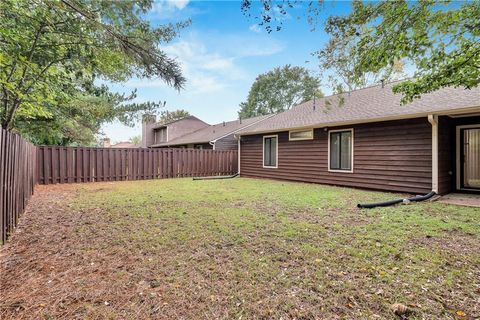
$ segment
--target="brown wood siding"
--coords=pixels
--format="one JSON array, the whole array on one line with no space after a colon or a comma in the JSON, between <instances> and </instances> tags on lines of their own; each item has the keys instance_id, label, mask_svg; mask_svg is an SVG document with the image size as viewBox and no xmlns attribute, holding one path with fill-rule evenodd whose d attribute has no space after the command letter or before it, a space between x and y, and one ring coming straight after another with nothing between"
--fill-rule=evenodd
<instances>
[{"instance_id":1,"label":"brown wood siding","mask_svg":"<svg viewBox=\"0 0 480 320\"><path fill-rule=\"evenodd\" d=\"M279 139L278 150L278 169L263 168L262 159L263 135L242 136L241 149L241 163L240 170L242 176L281 179L356 187L402 192L421 193L426 193L430 191L432 186L431 161L431 127L426 118L394 121L349 126L343 128L354 128L354 173L348 173L328 172L328 132L323 129L314 129L314 140L294 141L288 141L288 132L278 132Z\"/></svg>"},{"instance_id":2,"label":"brown wood siding","mask_svg":"<svg viewBox=\"0 0 480 320\"><path fill-rule=\"evenodd\" d=\"M231 134L216 141L215 144L215 149L218 150L237 150L238 148L238 141L235 139L234 134Z\"/></svg>"}]
</instances>

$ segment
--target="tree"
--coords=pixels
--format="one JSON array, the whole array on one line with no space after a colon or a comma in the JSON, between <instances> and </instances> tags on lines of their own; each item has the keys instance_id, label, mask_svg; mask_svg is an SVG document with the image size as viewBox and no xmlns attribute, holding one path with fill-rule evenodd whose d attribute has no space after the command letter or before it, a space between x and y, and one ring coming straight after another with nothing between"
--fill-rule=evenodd
<instances>
[{"instance_id":1,"label":"tree","mask_svg":"<svg viewBox=\"0 0 480 320\"><path fill-rule=\"evenodd\" d=\"M314 95L318 97L324 96L319 89L320 83L319 79L313 76L305 68L289 65L282 67L278 67L273 70L258 76L252 86L248 94L247 100L240 105L239 117L245 118L281 112L289 109L295 105L312 99Z\"/></svg>"},{"instance_id":2,"label":"tree","mask_svg":"<svg viewBox=\"0 0 480 320\"><path fill-rule=\"evenodd\" d=\"M173 40L179 29L187 26L188 22L153 27L143 17L153 4L151 0L138 2L128 1L109 1L93 0L89 1L65 0L2 0L0 5L0 121L2 128L18 131L36 143L80 144L94 141L94 135L99 131L102 124L117 119L130 126L143 112L155 112L161 104L157 102L131 103L136 96L135 91L127 95L110 92L100 81L122 82L132 77L147 78L159 78L180 91L185 81L177 61L169 57L160 49L158 45Z\"/></svg>"},{"instance_id":3,"label":"tree","mask_svg":"<svg viewBox=\"0 0 480 320\"><path fill-rule=\"evenodd\" d=\"M160 113L159 122L162 123L166 123L170 122L184 118L191 115L188 111L181 109L177 109L179 110L169 111L161 111Z\"/></svg>"},{"instance_id":4,"label":"tree","mask_svg":"<svg viewBox=\"0 0 480 320\"><path fill-rule=\"evenodd\" d=\"M358 65L357 57L354 53L355 48L351 39L346 37L342 38L332 37L323 49L312 54L318 58L320 69L320 77L325 78L332 88L334 93L340 93L345 91L349 91L377 84L383 81L389 81L398 80L405 77L404 70L404 64L400 61L396 61L393 65L381 69L376 72L366 72L357 76L355 72L355 66Z\"/></svg>"},{"instance_id":5,"label":"tree","mask_svg":"<svg viewBox=\"0 0 480 320\"><path fill-rule=\"evenodd\" d=\"M142 142L142 138L141 135L137 135L132 137L131 136L130 141L131 143L136 145L140 146Z\"/></svg>"},{"instance_id":6,"label":"tree","mask_svg":"<svg viewBox=\"0 0 480 320\"><path fill-rule=\"evenodd\" d=\"M384 73L388 75L399 63L414 66L414 77L393 86L394 92L403 94L402 102L406 103L426 93L450 86L477 87L480 83L480 8L478 1L462 2L451 2L421 1L417 2L397 1L367 2L354 1L350 13L345 16L329 16L324 29L331 36L328 44L317 52L321 63L334 59L336 54L348 47L350 60L354 62L348 69L348 76L353 83L359 83L364 75ZM270 27L266 30L282 29L280 19L273 19L274 13L286 14L300 2L286 0L274 3L269 0L261 0L261 12L257 17L259 24ZM307 18L312 25L316 24L319 12L323 9L321 1L310 1L307 6ZM244 0L241 9L248 15L252 8L252 1Z\"/></svg>"}]
</instances>

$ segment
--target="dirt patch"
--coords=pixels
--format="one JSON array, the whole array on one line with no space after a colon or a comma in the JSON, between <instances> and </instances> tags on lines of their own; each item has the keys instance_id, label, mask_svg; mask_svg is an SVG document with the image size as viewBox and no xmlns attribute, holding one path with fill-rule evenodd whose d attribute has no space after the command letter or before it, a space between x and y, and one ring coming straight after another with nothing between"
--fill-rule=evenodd
<instances>
[{"instance_id":1,"label":"dirt patch","mask_svg":"<svg viewBox=\"0 0 480 320\"><path fill-rule=\"evenodd\" d=\"M434 249L438 249L443 251L447 251L458 254L470 254L473 252L480 252L480 240L477 236L470 234L466 234L462 232L448 232L447 234L440 236L427 236L413 239L411 242L411 245L419 246Z\"/></svg>"}]
</instances>

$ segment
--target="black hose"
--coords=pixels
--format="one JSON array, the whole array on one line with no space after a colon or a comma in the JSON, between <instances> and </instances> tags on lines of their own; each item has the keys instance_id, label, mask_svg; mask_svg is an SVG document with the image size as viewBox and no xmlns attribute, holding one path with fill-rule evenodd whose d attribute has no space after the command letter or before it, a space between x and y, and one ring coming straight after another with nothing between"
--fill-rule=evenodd
<instances>
[{"instance_id":1,"label":"black hose","mask_svg":"<svg viewBox=\"0 0 480 320\"><path fill-rule=\"evenodd\" d=\"M436 195L436 192L432 191L431 192L425 195L421 196L417 196L409 198L403 199L399 199L382 202L373 203L365 204L358 204L357 207L360 208L367 208L384 207L393 205L401 203L418 202L427 200Z\"/></svg>"},{"instance_id":2,"label":"black hose","mask_svg":"<svg viewBox=\"0 0 480 320\"><path fill-rule=\"evenodd\" d=\"M418 196L407 199L412 202L418 202L427 200L431 198L436 195L436 192L432 191L431 192L427 194L422 196Z\"/></svg>"},{"instance_id":3,"label":"black hose","mask_svg":"<svg viewBox=\"0 0 480 320\"><path fill-rule=\"evenodd\" d=\"M207 180L224 179L229 179L237 177L239 175L237 172L236 174L228 176L217 176L199 177L193 177L193 179L194 181L199 180Z\"/></svg>"}]
</instances>

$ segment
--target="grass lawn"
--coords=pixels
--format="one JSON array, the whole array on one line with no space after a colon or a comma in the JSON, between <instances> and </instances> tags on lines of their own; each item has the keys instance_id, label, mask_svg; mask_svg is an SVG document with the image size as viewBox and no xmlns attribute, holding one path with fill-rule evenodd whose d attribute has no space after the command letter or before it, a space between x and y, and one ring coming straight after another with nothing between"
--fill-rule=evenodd
<instances>
[{"instance_id":1,"label":"grass lawn","mask_svg":"<svg viewBox=\"0 0 480 320\"><path fill-rule=\"evenodd\" d=\"M45 318L136 319L391 319L396 317L391 309L393 303L402 303L412 311L403 317L411 319L472 319L480 317L480 209L459 207L436 203L424 203L360 211L355 207L357 203L392 199L400 195L308 184L238 178L231 180L197 181L182 179L43 186L39 187L10 242L0 250L1 319Z\"/></svg>"}]
</instances>

